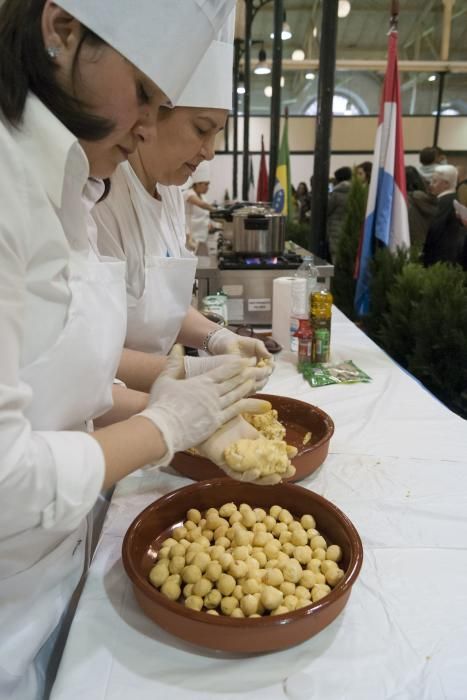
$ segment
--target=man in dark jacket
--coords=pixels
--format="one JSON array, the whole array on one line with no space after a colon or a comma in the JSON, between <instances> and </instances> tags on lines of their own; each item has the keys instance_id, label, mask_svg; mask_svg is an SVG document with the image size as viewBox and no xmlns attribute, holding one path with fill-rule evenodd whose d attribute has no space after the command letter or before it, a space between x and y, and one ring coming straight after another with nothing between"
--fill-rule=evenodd
<instances>
[{"instance_id":1,"label":"man in dark jacket","mask_svg":"<svg viewBox=\"0 0 467 700\"><path fill-rule=\"evenodd\" d=\"M450 165L436 166L432 177L430 190L437 198L437 211L428 231L422 255L424 265L429 266L441 261L461 264L462 250L465 242L466 230L458 220L455 213L453 203L456 196L457 172L455 167Z\"/></svg>"},{"instance_id":2,"label":"man in dark jacket","mask_svg":"<svg viewBox=\"0 0 467 700\"><path fill-rule=\"evenodd\" d=\"M347 200L351 185L352 172L350 167L342 167L334 171L335 185L328 201L327 222L327 240L332 264L334 264L336 260L338 245L345 217Z\"/></svg>"}]
</instances>

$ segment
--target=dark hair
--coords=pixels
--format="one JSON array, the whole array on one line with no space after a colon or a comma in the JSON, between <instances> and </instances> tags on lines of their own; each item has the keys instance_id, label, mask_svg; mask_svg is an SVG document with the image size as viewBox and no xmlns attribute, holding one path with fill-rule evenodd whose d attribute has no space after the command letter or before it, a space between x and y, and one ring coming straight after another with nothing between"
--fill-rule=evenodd
<instances>
[{"instance_id":1,"label":"dark hair","mask_svg":"<svg viewBox=\"0 0 467 700\"><path fill-rule=\"evenodd\" d=\"M352 171L350 167L344 166L340 168L339 168L334 172L334 176L337 183L338 183L351 180L352 176Z\"/></svg>"},{"instance_id":2,"label":"dark hair","mask_svg":"<svg viewBox=\"0 0 467 700\"><path fill-rule=\"evenodd\" d=\"M357 169L362 169L364 172L366 176L368 181L370 180L372 171L372 163L369 161L365 161L357 165Z\"/></svg>"},{"instance_id":3,"label":"dark hair","mask_svg":"<svg viewBox=\"0 0 467 700\"><path fill-rule=\"evenodd\" d=\"M97 141L108 135L114 128L113 122L87 112L84 104L61 88L56 79L54 62L47 54L44 46L41 28L41 19L45 0L5 0L0 8L0 109L6 119L15 127L21 123L28 91L32 91L46 106L76 137L91 141ZM72 70L72 79L76 74L78 57L84 43L97 47L106 43L82 24L83 32L74 59Z\"/></svg>"},{"instance_id":4,"label":"dark hair","mask_svg":"<svg viewBox=\"0 0 467 700\"><path fill-rule=\"evenodd\" d=\"M423 178L415 167L410 165L405 167L406 182L406 186L407 192L418 191L418 190L426 192L426 187L425 182Z\"/></svg>"},{"instance_id":5,"label":"dark hair","mask_svg":"<svg viewBox=\"0 0 467 700\"><path fill-rule=\"evenodd\" d=\"M305 182L304 183L303 181L299 183L296 190L297 194L301 194L300 189L302 189L304 195L308 194L308 188Z\"/></svg>"},{"instance_id":6,"label":"dark hair","mask_svg":"<svg viewBox=\"0 0 467 700\"><path fill-rule=\"evenodd\" d=\"M432 147L425 147L420 151L419 158L421 164L425 165L429 165L434 164L437 156L436 148Z\"/></svg>"}]
</instances>

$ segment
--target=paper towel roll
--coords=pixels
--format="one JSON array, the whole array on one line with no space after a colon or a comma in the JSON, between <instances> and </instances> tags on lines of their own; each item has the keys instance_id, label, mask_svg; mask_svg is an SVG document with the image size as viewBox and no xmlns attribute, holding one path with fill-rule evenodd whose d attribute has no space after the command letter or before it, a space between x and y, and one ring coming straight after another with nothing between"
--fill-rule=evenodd
<instances>
[{"instance_id":1,"label":"paper towel roll","mask_svg":"<svg viewBox=\"0 0 467 700\"><path fill-rule=\"evenodd\" d=\"M279 277L274 279L273 284L273 298L272 321L272 338L281 345L284 350L290 350L290 320L292 305L292 287L293 277Z\"/></svg>"}]
</instances>

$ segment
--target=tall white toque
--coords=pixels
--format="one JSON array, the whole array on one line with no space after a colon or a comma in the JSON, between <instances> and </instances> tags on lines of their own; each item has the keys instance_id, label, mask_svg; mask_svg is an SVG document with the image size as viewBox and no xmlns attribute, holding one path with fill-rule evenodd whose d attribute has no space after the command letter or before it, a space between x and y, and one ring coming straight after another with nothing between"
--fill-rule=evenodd
<instances>
[{"instance_id":1,"label":"tall white toque","mask_svg":"<svg viewBox=\"0 0 467 700\"><path fill-rule=\"evenodd\" d=\"M235 0L137 0L131 3L126 0L56 0L58 4L126 58L153 81L168 97L175 104L192 76L207 50L229 17L235 4Z\"/></svg>"},{"instance_id":2,"label":"tall white toque","mask_svg":"<svg viewBox=\"0 0 467 700\"><path fill-rule=\"evenodd\" d=\"M225 23L219 31L199 63L191 79L176 102L176 106L213 108L230 109L232 105L233 61L233 46L235 23L235 8L230 14Z\"/></svg>"}]
</instances>

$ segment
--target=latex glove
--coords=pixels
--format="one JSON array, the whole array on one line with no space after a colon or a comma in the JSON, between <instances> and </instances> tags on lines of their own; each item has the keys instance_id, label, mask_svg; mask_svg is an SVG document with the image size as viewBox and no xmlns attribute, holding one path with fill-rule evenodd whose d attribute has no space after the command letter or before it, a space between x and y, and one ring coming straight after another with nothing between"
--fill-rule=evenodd
<instances>
[{"instance_id":1,"label":"latex glove","mask_svg":"<svg viewBox=\"0 0 467 700\"><path fill-rule=\"evenodd\" d=\"M186 377L190 377L197 376L217 367L222 366L223 364L238 360L238 355L232 354L221 354L223 355L197 357L187 356L183 356L184 372ZM255 383L254 391L257 392L261 390L267 382L272 372L272 365L266 365L263 367L252 367L252 371Z\"/></svg>"},{"instance_id":2,"label":"latex glove","mask_svg":"<svg viewBox=\"0 0 467 700\"><path fill-rule=\"evenodd\" d=\"M263 367L257 367L255 371L256 391L260 391L266 384L274 368L272 356L266 348L262 340L249 337L240 336L227 329L223 328L211 336L208 343L208 350L212 355L217 356L221 354L228 354L245 357L255 357L257 361L263 359L269 362Z\"/></svg>"},{"instance_id":3,"label":"latex glove","mask_svg":"<svg viewBox=\"0 0 467 700\"><path fill-rule=\"evenodd\" d=\"M259 485L273 485L295 474L295 468L291 465L288 471L283 474L273 474L265 476L261 476L259 470L251 470L247 472L238 472L230 469L224 460L224 450L231 444L242 438L251 439L258 439L261 435L256 429L241 416L237 416L222 426L207 440L196 448L201 455L209 459L224 471L231 478L242 481L253 482ZM257 400L260 405L252 412L261 413L271 409L269 402Z\"/></svg>"},{"instance_id":4,"label":"latex glove","mask_svg":"<svg viewBox=\"0 0 467 700\"><path fill-rule=\"evenodd\" d=\"M185 379L181 379L183 367L177 350L174 355L170 356L166 369L153 384L149 395L148 406L143 412L136 414L151 420L160 431L167 446L167 454L157 463L168 464L176 451L182 451L197 444L212 435L221 425L243 412L250 412L255 410L257 400L243 398L254 391L253 361L239 358L198 376Z\"/></svg>"},{"instance_id":5,"label":"latex glove","mask_svg":"<svg viewBox=\"0 0 467 700\"><path fill-rule=\"evenodd\" d=\"M245 357L255 357L259 360L263 358L272 359L272 356L266 348L265 344L261 340L250 337L241 336L225 328L223 328L211 336L208 343L208 350L212 355L227 354L236 354Z\"/></svg>"}]
</instances>

